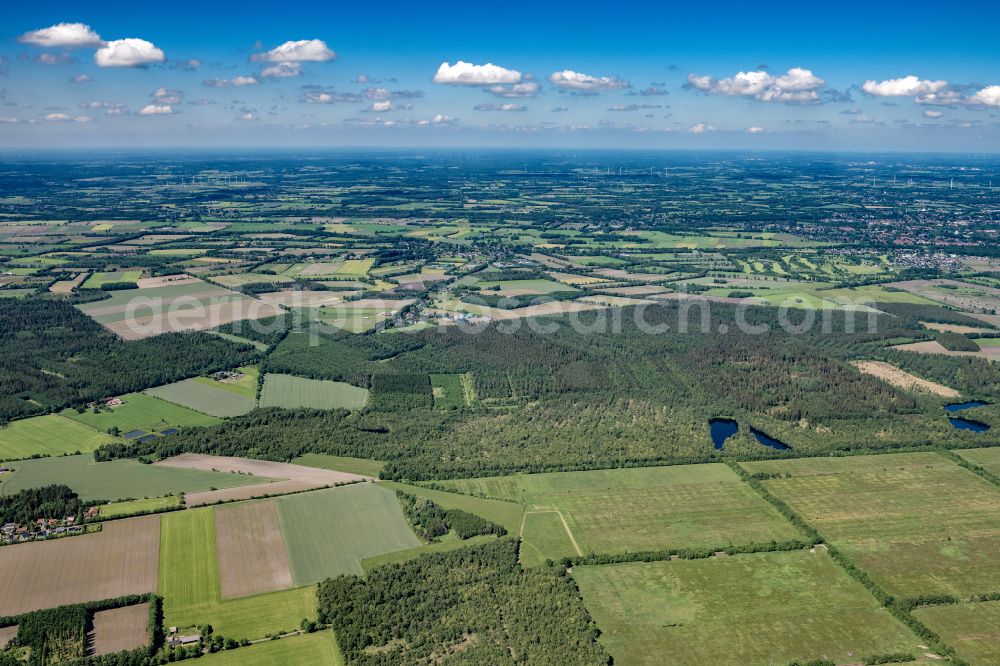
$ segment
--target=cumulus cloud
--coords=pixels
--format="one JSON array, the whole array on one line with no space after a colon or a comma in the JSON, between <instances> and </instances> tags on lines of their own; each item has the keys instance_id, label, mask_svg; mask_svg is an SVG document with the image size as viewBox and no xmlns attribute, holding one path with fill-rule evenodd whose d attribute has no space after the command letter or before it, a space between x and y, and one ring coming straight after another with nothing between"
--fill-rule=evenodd
<instances>
[{"instance_id":1,"label":"cumulus cloud","mask_svg":"<svg viewBox=\"0 0 1000 666\"><path fill-rule=\"evenodd\" d=\"M99 35L87 25L82 23L60 23L50 27L27 32L18 38L19 42L42 47L81 48L86 47L100 47L104 44Z\"/></svg>"},{"instance_id":2,"label":"cumulus cloud","mask_svg":"<svg viewBox=\"0 0 1000 666\"><path fill-rule=\"evenodd\" d=\"M924 111L923 115L928 118L934 119L941 118L943 115L942 111L930 110L929 109Z\"/></svg>"},{"instance_id":3,"label":"cumulus cloud","mask_svg":"<svg viewBox=\"0 0 1000 666\"><path fill-rule=\"evenodd\" d=\"M72 116L65 113L50 113L46 115L44 119L49 122L71 122L84 123L89 122L93 119L89 116L83 115Z\"/></svg>"},{"instance_id":4,"label":"cumulus cloud","mask_svg":"<svg viewBox=\"0 0 1000 666\"><path fill-rule=\"evenodd\" d=\"M19 118L10 116L0 116L0 123L9 124L15 124L21 122Z\"/></svg>"},{"instance_id":5,"label":"cumulus cloud","mask_svg":"<svg viewBox=\"0 0 1000 666\"><path fill-rule=\"evenodd\" d=\"M236 87L241 87L259 84L259 80L252 76L237 76L230 79L218 78L205 80L201 83L207 87L221 88Z\"/></svg>"},{"instance_id":6,"label":"cumulus cloud","mask_svg":"<svg viewBox=\"0 0 1000 666\"><path fill-rule=\"evenodd\" d=\"M267 66L262 69L259 75L262 78L290 78L299 76L302 72L302 65L298 62L279 62Z\"/></svg>"},{"instance_id":7,"label":"cumulus cloud","mask_svg":"<svg viewBox=\"0 0 1000 666\"><path fill-rule=\"evenodd\" d=\"M932 81L920 79L913 74L902 78L885 80L880 82L873 80L867 80L862 86L862 90L869 95L884 97L915 97L919 95L925 95L939 92L948 87L948 82L943 80Z\"/></svg>"},{"instance_id":8,"label":"cumulus cloud","mask_svg":"<svg viewBox=\"0 0 1000 666\"><path fill-rule=\"evenodd\" d=\"M34 58L35 62L48 65L55 65L70 62L74 60L69 53L65 52L59 53L45 52L39 54Z\"/></svg>"},{"instance_id":9,"label":"cumulus cloud","mask_svg":"<svg viewBox=\"0 0 1000 666\"><path fill-rule=\"evenodd\" d=\"M79 105L80 108L97 110L99 109L103 109L107 115L122 115L126 113L126 107L122 104L94 99L88 102L81 102Z\"/></svg>"},{"instance_id":10,"label":"cumulus cloud","mask_svg":"<svg viewBox=\"0 0 1000 666\"><path fill-rule=\"evenodd\" d=\"M695 134L700 134L716 130L713 126L703 123L699 123L691 127L690 127L688 131Z\"/></svg>"},{"instance_id":11,"label":"cumulus cloud","mask_svg":"<svg viewBox=\"0 0 1000 666\"><path fill-rule=\"evenodd\" d=\"M238 120L247 122L258 121L258 116L254 112L250 111L244 111L238 118Z\"/></svg>"},{"instance_id":12,"label":"cumulus cloud","mask_svg":"<svg viewBox=\"0 0 1000 666\"><path fill-rule=\"evenodd\" d=\"M987 106L1000 107L1000 85L992 85L982 89L970 98L970 103Z\"/></svg>"},{"instance_id":13,"label":"cumulus cloud","mask_svg":"<svg viewBox=\"0 0 1000 666\"><path fill-rule=\"evenodd\" d=\"M693 74L688 75L688 86L715 95L748 97L766 102L803 103L818 103L820 99L819 91L824 87L826 82L808 69L796 67L788 70L784 75L776 76L764 70L740 72L733 76L721 79Z\"/></svg>"},{"instance_id":14,"label":"cumulus cloud","mask_svg":"<svg viewBox=\"0 0 1000 666\"><path fill-rule=\"evenodd\" d=\"M380 101L375 101L367 108L364 111L371 113L383 113L395 110L395 108L391 101L387 100L378 100Z\"/></svg>"},{"instance_id":15,"label":"cumulus cloud","mask_svg":"<svg viewBox=\"0 0 1000 666\"><path fill-rule=\"evenodd\" d=\"M370 87L363 90L361 94L366 98L370 100L416 99L424 96L424 92L417 90L390 90L385 88L375 87Z\"/></svg>"},{"instance_id":16,"label":"cumulus cloud","mask_svg":"<svg viewBox=\"0 0 1000 666\"><path fill-rule=\"evenodd\" d=\"M452 125L457 123L458 119L449 115L443 114L437 114L429 120L422 120L417 122L418 125Z\"/></svg>"},{"instance_id":17,"label":"cumulus cloud","mask_svg":"<svg viewBox=\"0 0 1000 666\"><path fill-rule=\"evenodd\" d=\"M617 77L597 77L573 71L568 69L552 73L548 78L551 83L561 89L566 90L588 92L596 92L604 90L615 90L629 88L632 84Z\"/></svg>"},{"instance_id":18,"label":"cumulus cloud","mask_svg":"<svg viewBox=\"0 0 1000 666\"><path fill-rule=\"evenodd\" d=\"M152 93L151 97L159 104L178 104L182 101L183 97L182 91L174 89L170 89L163 87L161 87Z\"/></svg>"},{"instance_id":19,"label":"cumulus cloud","mask_svg":"<svg viewBox=\"0 0 1000 666\"><path fill-rule=\"evenodd\" d=\"M765 129L761 127L755 126L746 129L746 132L752 134L757 134L765 132Z\"/></svg>"},{"instance_id":20,"label":"cumulus cloud","mask_svg":"<svg viewBox=\"0 0 1000 666\"><path fill-rule=\"evenodd\" d=\"M505 98L532 98L536 96L540 89L540 85L534 81L525 81L527 82L509 85L496 85L489 88L489 92L496 97Z\"/></svg>"},{"instance_id":21,"label":"cumulus cloud","mask_svg":"<svg viewBox=\"0 0 1000 666\"><path fill-rule=\"evenodd\" d=\"M94 53L94 61L100 67L139 67L161 62L165 60L164 52L148 41L136 38L127 38L108 42Z\"/></svg>"},{"instance_id":22,"label":"cumulus cloud","mask_svg":"<svg viewBox=\"0 0 1000 666\"><path fill-rule=\"evenodd\" d=\"M304 92L299 102L315 104L354 103L363 101L362 96L354 93L340 93L330 89L309 89Z\"/></svg>"},{"instance_id":23,"label":"cumulus cloud","mask_svg":"<svg viewBox=\"0 0 1000 666\"><path fill-rule=\"evenodd\" d=\"M269 51L251 56L251 61L259 61L276 63L326 62L336 59L336 53L328 47L324 40L312 39L310 40L298 40L288 41Z\"/></svg>"},{"instance_id":24,"label":"cumulus cloud","mask_svg":"<svg viewBox=\"0 0 1000 666\"><path fill-rule=\"evenodd\" d=\"M527 110L526 105L511 103L498 104L488 103L475 105L474 110L482 111L518 112Z\"/></svg>"},{"instance_id":25,"label":"cumulus cloud","mask_svg":"<svg viewBox=\"0 0 1000 666\"><path fill-rule=\"evenodd\" d=\"M84 83L92 81L92 77L84 73L81 73L71 78L69 82L76 83Z\"/></svg>"},{"instance_id":26,"label":"cumulus cloud","mask_svg":"<svg viewBox=\"0 0 1000 666\"><path fill-rule=\"evenodd\" d=\"M454 66L445 61L440 65L432 81L439 84L480 86L504 84L516 84L521 82L522 76L519 71L508 69L489 63L482 65L477 65L458 60Z\"/></svg>"},{"instance_id":27,"label":"cumulus cloud","mask_svg":"<svg viewBox=\"0 0 1000 666\"><path fill-rule=\"evenodd\" d=\"M143 116L158 115L170 115L174 113L172 106L168 104L149 104L141 109L138 113Z\"/></svg>"}]
</instances>

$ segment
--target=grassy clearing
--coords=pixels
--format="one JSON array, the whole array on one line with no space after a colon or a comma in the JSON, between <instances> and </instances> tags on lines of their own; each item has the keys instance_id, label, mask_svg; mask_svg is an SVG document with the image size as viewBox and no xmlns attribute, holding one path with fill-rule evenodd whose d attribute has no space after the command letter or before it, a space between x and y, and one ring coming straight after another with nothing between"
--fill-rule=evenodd
<instances>
[{"instance_id":1,"label":"grassy clearing","mask_svg":"<svg viewBox=\"0 0 1000 666\"><path fill-rule=\"evenodd\" d=\"M748 489L729 468L721 464L696 465L522 475L443 482L461 492L519 502L529 511L557 511L566 520L569 530L585 553L621 553L670 548L724 546L763 541L792 539L801 536L777 512ZM562 521L544 517L532 518L532 529L525 532L525 541L538 551L538 557L556 559L565 553ZM547 551L547 544L559 545L556 550ZM550 527L554 533L548 535L544 527Z\"/></svg>"},{"instance_id":2,"label":"grassy clearing","mask_svg":"<svg viewBox=\"0 0 1000 666\"><path fill-rule=\"evenodd\" d=\"M213 666L272 666L277 663L286 666L312 666L316 664L327 664L331 666L343 666L344 662L332 631L328 630L311 634L306 634L274 641L269 641L236 650L219 652L202 657L203 663Z\"/></svg>"},{"instance_id":3,"label":"grassy clearing","mask_svg":"<svg viewBox=\"0 0 1000 666\"><path fill-rule=\"evenodd\" d=\"M216 389L229 392L256 400L256 392L258 383L259 369L257 366L248 366L237 369L243 374L240 378L235 380L218 381L210 377L196 377L195 381L212 387Z\"/></svg>"},{"instance_id":4,"label":"grassy clearing","mask_svg":"<svg viewBox=\"0 0 1000 666\"><path fill-rule=\"evenodd\" d=\"M180 406L143 393L131 393L120 397L125 403L115 407L105 408L95 414L92 409L81 412L70 409L64 410L60 415L100 431L105 432L114 427L118 428L123 434L135 430L154 431L173 426L204 426L216 424L220 421L215 417Z\"/></svg>"},{"instance_id":5,"label":"grassy clearing","mask_svg":"<svg viewBox=\"0 0 1000 666\"><path fill-rule=\"evenodd\" d=\"M239 640L253 640L273 634L290 632L299 628L302 619L317 620L315 585L230 600L199 608L196 613L196 624L210 623L217 634Z\"/></svg>"},{"instance_id":6,"label":"grassy clearing","mask_svg":"<svg viewBox=\"0 0 1000 666\"><path fill-rule=\"evenodd\" d=\"M379 481L378 484L394 491L398 490L419 497L431 500L445 509L459 509L479 516L494 523L501 525L511 534L518 534L525 507L518 503L437 490L393 481Z\"/></svg>"},{"instance_id":7,"label":"grassy clearing","mask_svg":"<svg viewBox=\"0 0 1000 666\"><path fill-rule=\"evenodd\" d=\"M181 505L181 497L174 495L169 496L110 503L100 507L100 517L111 518L131 515L144 512L162 511L176 507Z\"/></svg>"},{"instance_id":8,"label":"grassy clearing","mask_svg":"<svg viewBox=\"0 0 1000 666\"><path fill-rule=\"evenodd\" d=\"M919 608L913 612L915 616L931 629L939 634L946 643L955 648L959 657L976 666L984 666L1000 663L1000 633L997 629L1000 625L1000 602L967 603Z\"/></svg>"},{"instance_id":9,"label":"grassy clearing","mask_svg":"<svg viewBox=\"0 0 1000 666\"><path fill-rule=\"evenodd\" d=\"M10 495L25 489L60 483L68 485L85 500L105 499L111 501L151 497L262 483L263 479L251 476L142 464L134 460L119 460L97 464L91 455L78 455L19 461L8 465L15 471L0 481L0 495Z\"/></svg>"},{"instance_id":10,"label":"grassy clearing","mask_svg":"<svg viewBox=\"0 0 1000 666\"><path fill-rule=\"evenodd\" d=\"M580 554L571 534L567 531L564 519L558 511L531 511L525 513L521 532L522 544L520 559L523 566L528 567L541 565L547 560L557 561L563 557L572 557Z\"/></svg>"},{"instance_id":11,"label":"grassy clearing","mask_svg":"<svg viewBox=\"0 0 1000 666\"><path fill-rule=\"evenodd\" d=\"M88 289L100 289L103 285L113 283L124 283L126 282L134 284L142 277L142 271L125 271L121 272L96 272L87 279L83 284L83 288Z\"/></svg>"},{"instance_id":12,"label":"grassy clearing","mask_svg":"<svg viewBox=\"0 0 1000 666\"><path fill-rule=\"evenodd\" d=\"M384 553L416 547L421 545L407 523L393 492L369 483L288 496L275 500L282 530L288 550L295 585L311 584L339 574L363 575L360 560Z\"/></svg>"},{"instance_id":13,"label":"grassy clearing","mask_svg":"<svg viewBox=\"0 0 1000 666\"><path fill-rule=\"evenodd\" d=\"M770 491L783 500L894 595L906 597L927 594L951 594L961 597L995 590L1000 564L994 555L1000 546L1000 488L934 453L901 454L744 463L750 472L774 472L791 476L764 482Z\"/></svg>"},{"instance_id":14,"label":"grassy clearing","mask_svg":"<svg viewBox=\"0 0 1000 666\"><path fill-rule=\"evenodd\" d=\"M166 401L217 417L231 417L245 414L255 408L256 402L253 396L248 396L220 388L221 383L210 379L207 383L199 380L204 378L195 378L149 389L145 393Z\"/></svg>"},{"instance_id":15,"label":"grassy clearing","mask_svg":"<svg viewBox=\"0 0 1000 666\"><path fill-rule=\"evenodd\" d=\"M12 422L0 429L0 460L8 460L29 457L35 455L46 455L51 456L77 452L86 453L91 452L103 444L114 441L113 437L58 415L45 415Z\"/></svg>"},{"instance_id":16,"label":"grassy clearing","mask_svg":"<svg viewBox=\"0 0 1000 666\"><path fill-rule=\"evenodd\" d=\"M384 462L358 458L336 456L308 453L291 461L296 464L375 477L377 478L385 464Z\"/></svg>"},{"instance_id":17,"label":"grassy clearing","mask_svg":"<svg viewBox=\"0 0 1000 666\"><path fill-rule=\"evenodd\" d=\"M335 409L339 408L356 410L364 407L368 399L368 390L342 382L310 379L281 374L270 373L266 376L259 403L263 407L278 407L293 409L306 407L318 409Z\"/></svg>"},{"instance_id":18,"label":"grassy clearing","mask_svg":"<svg viewBox=\"0 0 1000 666\"><path fill-rule=\"evenodd\" d=\"M161 532L159 562L158 592L164 599L164 622L166 626L186 627L197 623L207 608L220 604L219 568L216 553L216 534L213 508L207 507L166 514L161 517Z\"/></svg>"},{"instance_id":19,"label":"grassy clearing","mask_svg":"<svg viewBox=\"0 0 1000 666\"><path fill-rule=\"evenodd\" d=\"M668 654L669 663L744 666L750 664L779 664L825 658L841 663L858 663L865 656L898 652L923 653L917 647L921 641L880 607L877 601L838 567L822 549L814 554L804 551L575 568L573 575L580 587L586 605L603 632L600 640L619 664L663 664Z\"/></svg>"},{"instance_id":20,"label":"grassy clearing","mask_svg":"<svg viewBox=\"0 0 1000 666\"><path fill-rule=\"evenodd\" d=\"M981 466L993 473L1000 476L1000 447L991 447L989 448L973 449L956 451L957 454L968 461ZM969 418L973 419L977 418L975 410L969 414ZM963 416L967 412L961 412L958 416Z\"/></svg>"},{"instance_id":21,"label":"grassy clearing","mask_svg":"<svg viewBox=\"0 0 1000 666\"><path fill-rule=\"evenodd\" d=\"M451 374L433 374L430 375L435 407L441 409L457 408L466 405L466 398L464 389L459 375Z\"/></svg>"}]
</instances>

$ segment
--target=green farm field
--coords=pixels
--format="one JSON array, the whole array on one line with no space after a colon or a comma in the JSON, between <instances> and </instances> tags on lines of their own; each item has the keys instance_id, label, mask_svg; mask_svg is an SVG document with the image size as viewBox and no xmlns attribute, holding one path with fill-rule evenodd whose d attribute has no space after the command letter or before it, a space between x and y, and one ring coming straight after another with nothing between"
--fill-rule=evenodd
<instances>
[{"instance_id":1,"label":"green farm field","mask_svg":"<svg viewBox=\"0 0 1000 666\"><path fill-rule=\"evenodd\" d=\"M361 559L389 552L417 547L420 543L407 523L394 493L371 483L367 483L282 497L276 500L279 520L289 555L295 585L308 585L341 574L363 575Z\"/></svg>"},{"instance_id":2,"label":"green farm field","mask_svg":"<svg viewBox=\"0 0 1000 666\"><path fill-rule=\"evenodd\" d=\"M263 407L280 407L288 409L294 409L306 407L317 409L334 409L339 408L356 410L364 407L368 398L368 390L345 383L322 380L316 380L281 374L270 373L266 376L259 403Z\"/></svg>"},{"instance_id":3,"label":"green farm field","mask_svg":"<svg viewBox=\"0 0 1000 666\"><path fill-rule=\"evenodd\" d=\"M404 492L422 498L431 500L443 508L448 509L459 509L479 516L494 523L501 525L511 534L518 534L525 507L516 502L490 499L452 492L447 492L435 489L393 481L377 481L378 485L383 486L391 490Z\"/></svg>"},{"instance_id":4,"label":"green farm field","mask_svg":"<svg viewBox=\"0 0 1000 666\"><path fill-rule=\"evenodd\" d=\"M290 461L296 464L375 477L377 478L385 464L384 462L358 458L335 456L324 454L307 453Z\"/></svg>"},{"instance_id":5,"label":"green farm field","mask_svg":"<svg viewBox=\"0 0 1000 666\"><path fill-rule=\"evenodd\" d=\"M960 450L955 452L966 460L982 467L994 474L1000 476L1000 447L991 447L987 448ZM979 418L974 411L969 417L973 419Z\"/></svg>"},{"instance_id":6,"label":"green farm field","mask_svg":"<svg viewBox=\"0 0 1000 666\"><path fill-rule=\"evenodd\" d=\"M158 582L158 592L163 598L164 625L183 627L195 624L210 607L219 603L221 595L218 563L216 553L216 534L213 508L209 507L165 514L161 518L161 529Z\"/></svg>"},{"instance_id":7,"label":"green farm field","mask_svg":"<svg viewBox=\"0 0 1000 666\"><path fill-rule=\"evenodd\" d=\"M332 630L325 631L286 638L276 641L268 641L235 650L218 652L201 657L208 666L272 666L277 663L286 666L312 666L316 664L326 664L330 666L342 666L344 662Z\"/></svg>"},{"instance_id":8,"label":"green farm field","mask_svg":"<svg viewBox=\"0 0 1000 666\"><path fill-rule=\"evenodd\" d=\"M225 488L262 483L262 479L252 476L142 464L130 459L99 463L93 461L93 456L85 454L19 461L8 466L15 470L0 482L0 495L10 495L25 489L60 483L68 485L85 500L105 499L111 501L133 498L160 497L164 495L208 490L212 488Z\"/></svg>"},{"instance_id":9,"label":"green farm field","mask_svg":"<svg viewBox=\"0 0 1000 666\"><path fill-rule=\"evenodd\" d=\"M566 555L566 527L583 552L605 554L691 547L720 547L765 541L794 539L801 536L773 508L758 497L727 467L721 464L694 465L523 475L441 482L443 486L467 493L522 503L528 512L554 512L533 517L522 536L528 549L536 548L538 559L557 558Z\"/></svg>"},{"instance_id":10,"label":"green farm field","mask_svg":"<svg viewBox=\"0 0 1000 666\"><path fill-rule=\"evenodd\" d=\"M150 512L167 510L181 505L181 497L174 495L145 499L141 499L110 503L100 507L100 516L104 518L112 518L131 515L144 512Z\"/></svg>"},{"instance_id":11,"label":"green farm field","mask_svg":"<svg viewBox=\"0 0 1000 666\"><path fill-rule=\"evenodd\" d=\"M71 409L64 410L61 415L97 430L104 432L114 427L118 427L122 434L135 430L159 430L172 426L206 426L218 423L218 418L186 408L144 393L131 393L121 397L123 405L103 409L95 414L91 409L81 412Z\"/></svg>"},{"instance_id":12,"label":"green farm field","mask_svg":"<svg viewBox=\"0 0 1000 666\"><path fill-rule=\"evenodd\" d=\"M121 272L97 272L92 275L83 283L82 287L86 289L100 289L104 284L115 283L136 283L142 276L142 271L125 271Z\"/></svg>"},{"instance_id":13,"label":"green farm field","mask_svg":"<svg viewBox=\"0 0 1000 666\"><path fill-rule=\"evenodd\" d=\"M1000 489L936 453L906 453L889 455L742 463L748 471L786 474L790 477L764 481L766 486L891 593L902 598L946 593L960 597L995 591L1000 565L994 554L1000 546Z\"/></svg>"},{"instance_id":14,"label":"green farm field","mask_svg":"<svg viewBox=\"0 0 1000 666\"><path fill-rule=\"evenodd\" d=\"M10 460L29 457L36 455L48 456L61 455L65 453L89 453L104 444L115 441L114 437L58 415L53 414L14 421L0 428L0 460Z\"/></svg>"},{"instance_id":15,"label":"green farm field","mask_svg":"<svg viewBox=\"0 0 1000 666\"><path fill-rule=\"evenodd\" d=\"M914 610L913 614L928 627L940 635L944 641L955 649L959 657L963 658L973 666L990 666L1000 662L1000 600L987 602L971 602L947 605L922 607Z\"/></svg>"},{"instance_id":16,"label":"green farm field","mask_svg":"<svg viewBox=\"0 0 1000 666\"><path fill-rule=\"evenodd\" d=\"M222 383L209 379L207 383L199 380L203 378L192 378L175 383L148 389L146 393L162 400L217 417L230 417L244 415L256 407L255 398L215 386Z\"/></svg>"},{"instance_id":17,"label":"green farm field","mask_svg":"<svg viewBox=\"0 0 1000 666\"><path fill-rule=\"evenodd\" d=\"M806 550L658 562L574 567L573 576L581 590L586 606L602 630L601 640L618 664L743 666L800 663L823 658L841 664L860 663L863 657L901 652L920 654L918 638L886 612L864 588L846 575L821 548L812 554Z\"/></svg>"}]
</instances>

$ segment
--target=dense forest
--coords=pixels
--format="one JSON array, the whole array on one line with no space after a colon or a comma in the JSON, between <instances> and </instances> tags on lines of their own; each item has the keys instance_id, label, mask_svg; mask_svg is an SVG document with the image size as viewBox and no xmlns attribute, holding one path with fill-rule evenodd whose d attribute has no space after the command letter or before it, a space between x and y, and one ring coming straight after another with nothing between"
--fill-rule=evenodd
<instances>
[{"instance_id":1,"label":"dense forest","mask_svg":"<svg viewBox=\"0 0 1000 666\"><path fill-rule=\"evenodd\" d=\"M428 555L397 565L378 567L364 579L346 575L321 583L317 591L320 621L331 624L348 665L368 666L435 663L492 666L523 663L559 666L610 664L610 658L597 641L598 630L586 610L574 583L562 567L553 566L523 571L518 562L518 540L505 537L495 542L445 553Z\"/></svg>"},{"instance_id":2,"label":"dense forest","mask_svg":"<svg viewBox=\"0 0 1000 666\"><path fill-rule=\"evenodd\" d=\"M199 374L238 366L252 360L257 352L254 348L204 333L170 333L143 340L124 342L65 301L53 299L39 300L0 299L0 329L5 333L0 340L0 423L14 418L139 390Z\"/></svg>"},{"instance_id":3,"label":"dense forest","mask_svg":"<svg viewBox=\"0 0 1000 666\"><path fill-rule=\"evenodd\" d=\"M0 496L0 524L13 523L24 525L41 518L56 518L61 519L71 516L79 519L84 506L77 494L65 485L50 485L45 487L26 489L12 495Z\"/></svg>"},{"instance_id":4,"label":"dense forest","mask_svg":"<svg viewBox=\"0 0 1000 666\"><path fill-rule=\"evenodd\" d=\"M417 497L408 493L397 491L397 495L404 514L416 533L424 540L434 540L452 531L460 539L467 539L474 536L491 534L502 536L507 534L505 528L475 515L459 509L444 509L431 500Z\"/></svg>"},{"instance_id":5,"label":"dense forest","mask_svg":"<svg viewBox=\"0 0 1000 666\"><path fill-rule=\"evenodd\" d=\"M721 305L704 314L711 331L728 325L729 333L716 335L682 332L683 306L667 305L646 310L644 322L664 329L653 335L625 315L613 332L585 332L555 317L539 323L548 330L505 330L507 321L480 327L470 334L455 327L409 335L328 335L318 331L289 334L266 362L269 369L346 382L373 389L369 407L359 413L259 410L207 429L190 428L177 435L143 444L115 445L98 452L102 458L192 451L285 460L309 451L386 460L385 477L423 479L536 471L715 460L727 455L748 458L931 445L962 445L971 435L954 430L942 416L942 399L903 392L850 366L851 359L884 359L983 399L1000 394L1000 369L980 359L921 355L884 349L885 344L925 337L927 331L898 316L878 316L871 331L863 321L852 334L847 313L831 313L829 324L789 333L778 326L776 308L750 308L743 324L772 326L767 335L739 332L734 309ZM471 376L472 404L446 410L432 408L429 375ZM707 421L720 415L738 420L744 428L721 452L712 448ZM792 447L792 453L775 452L748 437L749 426L764 431ZM997 440L993 431L976 435L976 443ZM596 323L599 313L581 321L584 326Z\"/></svg>"}]
</instances>

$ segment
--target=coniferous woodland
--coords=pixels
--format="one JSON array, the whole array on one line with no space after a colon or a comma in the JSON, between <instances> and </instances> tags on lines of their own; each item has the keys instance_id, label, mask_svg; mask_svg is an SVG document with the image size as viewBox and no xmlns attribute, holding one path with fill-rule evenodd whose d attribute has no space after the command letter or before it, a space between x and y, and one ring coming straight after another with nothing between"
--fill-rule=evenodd
<instances>
[{"instance_id":1,"label":"coniferous woodland","mask_svg":"<svg viewBox=\"0 0 1000 666\"><path fill-rule=\"evenodd\" d=\"M596 640L598 630L586 610L572 579L558 565L525 570L518 565L518 540L505 538L486 544L423 557L397 565L376 568L364 578L341 576L318 585L319 621L331 624L348 665L368 666L436 663L491 666L521 663L558 666L609 664L610 658Z\"/></svg>"},{"instance_id":2,"label":"coniferous woodland","mask_svg":"<svg viewBox=\"0 0 1000 666\"><path fill-rule=\"evenodd\" d=\"M54 299L38 300L0 299L0 328L4 333L0 340L0 384L5 388L0 397L0 423L14 418L75 405L171 382L201 373L235 367L251 360L257 352L251 346L233 343L220 337L202 333L170 333L138 341L123 342L66 301Z\"/></svg>"},{"instance_id":3,"label":"coniferous woodland","mask_svg":"<svg viewBox=\"0 0 1000 666\"><path fill-rule=\"evenodd\" d=\"M41 518L64 518L68 516L80 517L84 504L75 492L65 485L51 485L43 487L26 489L12 495L0 496L0 523L13 523L24 525Z\"/></svg>"},{"instance_id":4,"label":"coniferous woodland","mask_svg":"<svg viewBox=\"0 0 1000 666\"><path fill-rule=\"evenodd\" d=\"M713 303L710 310L673 305L650 307L641 315L657 332L639 326L627 308L619 313L620 320L597 329L599 313L581 315L580 322L596 332L581 331L561 319L538 320L537 330L500 321L468 332L455 328L405 335L329 335L320 331L288 333L265 362L266 370L348 382L373 391L367 408L359 412L261 409L210 428L187 428L180 434L146 443L108 445L97 454L103 459L187 451L288 460L307 451L388 460L383 476L415 480L480 475L717 460L725 456L755 458L968 443L968 439L942 418L942 399L902 391L851 366L853 359L881 359L981 398L1000 395L1000 370L979 358L920 355L886 348L896 342L928 337L914 318L879 314L870 328L866 316L847 313L829 313L801 332L783 330L775 308L751 308L744 316L746 325L771 327L765 335L741 331L733 307ZM473 401L454 409L434 409L429 375L469 376ZM737 419L743 428L720 453L708 437L708 419L721 416ZM792 449L784 452L762 446L745 434L751 426L781 440ZM979 434L976 443L996 442L995 431ZM702 336L698 331L724 329L728 332ZM809 311L790 316L821 316Z\"/></svg>"},{"instance_id":5,"label":"coniferous woodland","mask_svg":"<svg viewBox=\"0 0 1000 666\"><path fill-rule=\"evenodd\" d=\"M474 536L494 534L500 536L508 534L505 528L475 515L459 509L444 509L431 500L414 496L408 493L397 491L397 495L404 514L418 536L426 540L433 540L453 530L459 539L467 539Z\"/></svg>"}]
</instances>

